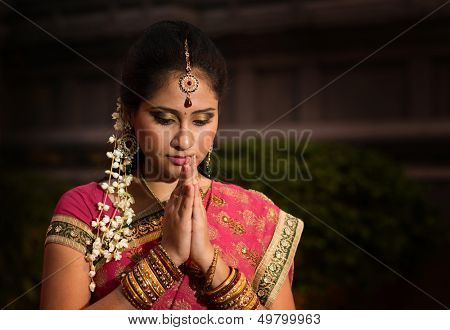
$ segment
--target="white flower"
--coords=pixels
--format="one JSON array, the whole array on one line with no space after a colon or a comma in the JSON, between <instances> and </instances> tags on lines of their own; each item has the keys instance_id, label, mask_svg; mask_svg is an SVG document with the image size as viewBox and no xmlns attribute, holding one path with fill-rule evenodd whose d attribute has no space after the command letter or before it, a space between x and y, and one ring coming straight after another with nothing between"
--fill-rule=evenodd
<instances>
[{"instance_id":1,"label":"white flower","mask_svg":"<svg viewBox=\"0 0 450 330\"><path fill-rule=\"evenodd\" d=\"M113 230L109 230L106 234L107 238L111 239L115 234Z\"/></svg>"},{"instance_id":2,"label":"white flower","mask_svg":"<svg viewBox=\"0 0 450 330\"><path fill-rule=\"evenodd\" d=\"M113 187L117 188L118 186L118 182L117 181L113 181L112 184Z\"/></svg>"},{"instance_id":3,"label":"white flower","mask_svg":"<svg viewBox=\"0 0 450 330\"><path fill-rule=\"evenodd\" d=\"M119 241L121 237L120 235L116 233L114 236L114 240Z\"/></svg>"},{"instance_id":4,"label":"white flower","mask_svg":"<svg viewBox=\"0 0 450 330\"><path fill-rule=\"evenodd\" d=\"M103 206L103 208L106 212L107 211L109 210L110 206L106 204Z\"/></svg>"},{"instance_id":5,"label":"white flower","mask_svg":"<svg viewBox=\"0 0 450 330\"><path fill-rule=\"evenodd\" d=\"M123 154L120 150L117 149L113 151L113 153L116 158L122 158Z\"/></svg>"},{"instance_id":6,"label":"white flower","mask_svg":"<svg viewBox=\"0 0 450 330\"><path fill-rule=\"evenodd\" d=\"M133 217L135 214L133 209L129 208L124 211L124 215L129 218Z\"/></svg>"},{"instance_id":7,"label":"white flower","mask_svg":"<svg viewBox=\"0 0 450 330\"><path fill-rule=\"evenodd\" d=\"M121 252L116 250L114 253L114 258L116 261L121 259L122 257Z\"/></svg>"},{"instance_id":8,"label":"white flower","mask_svg":"<svg viewBox=\"0 0 450 330\"><path fill-rule=\"evenodd\" d=\"M110 186L108 186L108 192L112 194L114 193L115 189L114 187Z\"/></svg>"},{"instance_id":9,"label":"white flower","mask_svg":"<svg viewBox=\"0 0 450 330\"><path fill-rule=\"evenodd\" d=\"M94 292L96 286L94 282L92 281L89 286L91 292Z\"/></svg>"},{"instance_id":10,"label":"white flower","mask_svg":"<svg viewBox=\"0 0 450 330\"><path fill-rule=\"evenodd\" d=\"M107 152L106 154L108 158L114 159L114 154L111 152Z\"/></svg>"},{"instance_id":11,"label":"white flower","mask_svg":"<svg viewBox=\"0 0 450 330\"><path fill-rule=\"evenodd\" d=\"M118 162L114 162L112 165L112 168L119 168L120 164Z\"/></svg>"},{"instance_id":12,"label":"white flower","mask_svg":"<svg viewBox=\"0 0 450 330\"><path fill-rule=\"evenodd\" d=\"M96 257L100 255L100 250L95 248L92 250L92 255L94 255Z\"/></svg>"},{"instance_id":13,"label":"white flower","mask_svg":"<svg viewBox=\"0 0 450 330\"><path fill-rule=\"evenodd\" d=\"M94 249L98 249L97 250L101 248L102 244L101 240L100 242L100 237L97 237L92 245L93 250Z\"/></svg>"},{"instance_id":14,"label":"white flower","mask_svg":"<svg viewBox=\"0 0 450 330\"><path fill-rule=\"evenodd\" d=\"M89 273L89 277L93 278L95 276L96 272L94 271L90 271Z\"/></svg>"},{"instance_id":15,"label":"white flower","mask_svg":"<svg viewBox=\"0 0 450 330\"><path fill-rule=\"evenodd\" d=\"M104 232L107 231L106 225L105 227L103 224L100 228L100 231Z\"/></svg>"},{"instance_id":16,"label":"white flower","mask_svg":"<svg viewBox=\"0 0 450 330\"><path fill-rule=\"evenodd\" d=\"M91 226L94 228L97 228L98 224L98 221L94 220L91 222Z\"/></svg>"},{"instance_id":17,"label":"white flower","mask_svg":"<svg viewBox=\"0 0 450 330\"><path fill-rule=\"evenodd\" d=\"M126 221L126 224L129 225L131 224L132 220L132 218L128 218Z\"/></svg>"},{"instance_id":18,"label":"white flower","mask_svg":"<svg viewBox=\"0 0 450 330\"><path fill-rule=\"evenodd\" d=\"M105 215L102 220L103 223L106 224L110 222L110 217L107 215Z\"/></svg>"},{"instance_id":19,"label":"white flower","mask_svg":"<svg viewBox=\"0 0 450 330\"><path fill-rule=\"evenodd\" d=\"M123 234L126 236L131 236L132 232L131 231L127 226L123 231Z\"/></svg>"},{"instance_id":20,"label":"white flower","mask_svg":"<svg viewBox=\"0 0 450 330\"><path fill-rule=\"evenodd\" d=\"M120 244L120 246L124 248L128 248L128 240L124 238L123 239L122 238L118 244Z\"/></svg>"},{"instance_id":21,"label":"white flower","mask_svg":"<svg viewBox=\"0 0 450 330\"><path fill-rule=\"evenodd\" d=\"M116 118L117 120L120 116L119 112L113 112L112 115L112 119L116 120Z\"/></svg>"},{"instance_id":22,"label":"white flower","mask_svg":"<svg viewBox=\"0 0 450 330\"><path fill-rule=\"evenodd\" d=\"M108 262L112 259L112 255L109 251L105 251L104 254L103 254L106 259L106 262Z\"/></svg>"},{"instance_id":23,"label":"white flower","mask_svg":"<svg viewBox=\"0 0 450 330\"><path fill-rule=\"evenodd\" d=\"M125 194L125 190L122 188L121 187L118 191L118 195L121 196L123 196Z\"/></svg>"},{"instance_id":24,"label":"white flower","mask_svg":"<svg viewBox=\"0 0 450 330\"><path fill-rule=\"evenodd\" d=\"M128 175L126 176L125 177L124 181L126 185L127 186L128 186L132 183L133 177L132 175Z\"/></svg>"},{"instance_id":25,"label":"white flower","mask_svg":"<svg viewBox=\"0 0 450 330\"><path fill-rule=\"evenodd\" d=\"M104 190L108 189L109 185L107 182L102 182L100 185L103 190Z\"/></svg>"},{"instance_id":26,"label":"white flower","mask_svg":"<svg viewBox=\"0 0 450 330\"><path fill-rule=\"evenodd\" d=\"M114 241L112 241L109 243L109 247L108 251L110 252L113 252L114 251L116 247Z\"/></svg>"},{"instance_id":27,"label":"white flower","mask_svg":"<svg viewBox=\"0 0 450 330\"><path fill-rule=\"evenodd\" d=\"M113 135L109 137L108 142L110 143L114 143L116 140L116 138L114 134Z\"/></svg>"},{"instance_id":28,"label":"white flower","mask_svg":"<svg viewBox=\"0 0 450 330\"><path fill-rule=\"evenodd\" d=\"M117 229L119 225L116 220L112 220L111 223L111 227L114 227L112 228Z\"/></svg>"},{"instance_id":29,"label":"white flower","mask_svg":"<svg viewBox=\"0 0 450 330\"><path fill-rule=\"evenodd\" d=\"M116 180L119 176L119 173L113 172L112 175Z\"/></svg>"}]
</instances>

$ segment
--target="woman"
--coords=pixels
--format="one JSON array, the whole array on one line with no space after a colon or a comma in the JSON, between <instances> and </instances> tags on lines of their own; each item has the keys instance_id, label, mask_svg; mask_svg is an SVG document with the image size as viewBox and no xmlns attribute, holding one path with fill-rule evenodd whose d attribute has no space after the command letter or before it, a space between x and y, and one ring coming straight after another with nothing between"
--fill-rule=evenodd
<instances>
[{"instance_id":1,"label":"woman","mask_svg":"<svg viewBox=\"0 0 450 330\"><path fill-rule=\"evenodd\" d=\"M210 169L210 156L218 125L219 103L226 87L227 73L224 59L210 39L200 30L185 22L163 21L150 26L130 50L124 65L118 108L114 114L116 134L109 139L115 150L106 154L111 160L106 179L76 187L64 193L56 206L46 236L41 301L41 309L295 309L291 288L293 276L293 260L303 228L303 222L280 209L262 193L212 179L206 174Z\"/></svg>"}]
</instances>

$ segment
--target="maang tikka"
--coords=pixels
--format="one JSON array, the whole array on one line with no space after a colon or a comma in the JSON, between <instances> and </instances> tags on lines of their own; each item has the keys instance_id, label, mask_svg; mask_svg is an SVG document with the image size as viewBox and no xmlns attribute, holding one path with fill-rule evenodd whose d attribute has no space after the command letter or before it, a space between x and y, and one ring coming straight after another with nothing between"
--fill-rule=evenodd
<instances>
[{"instance_id":1,"label":"maang tikka","mask_svg":"<svg viewBox=\"0 0 450 330\"><path fill-rule=\"evenodd\" d=\"M189 53L187 37L185 38L184 44L186 64L186 74L182 76L179 80L179 86L182 92L186 93L186 98L184 103L184 107L187 108L193 106L190 98L190 94L194 92L198 89L199 85L199 81L191 72L190 57Z\"/></svg>"}]
</instances>

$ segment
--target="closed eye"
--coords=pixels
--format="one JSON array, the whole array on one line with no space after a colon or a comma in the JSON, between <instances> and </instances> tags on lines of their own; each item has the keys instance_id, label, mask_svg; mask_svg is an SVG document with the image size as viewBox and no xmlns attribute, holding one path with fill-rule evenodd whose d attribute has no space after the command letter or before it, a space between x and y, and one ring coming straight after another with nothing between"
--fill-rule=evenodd
<instances>
[{"instance_id":1,"label":"closed eye","mask_svg":"<svg viewBox=\"0 0 450 330\"><path fill-rule=\"evenodd\" d=\"M156 122L157 122L162 125L169 125L176 121L173 119L171 119L163 118L159 116L153 114L153 116Z\"/></svg>"},{"instance_id":2,"label":"closed eye","mask_svg":"<svg viewBox=\"0 0 450 330\"><path fill-rule=\"evenodd\" d=\"M212 121L210 120L195 120L193 121L194 125L198 126L202 126L207 124Z\"/></svg>"}]
</instances>

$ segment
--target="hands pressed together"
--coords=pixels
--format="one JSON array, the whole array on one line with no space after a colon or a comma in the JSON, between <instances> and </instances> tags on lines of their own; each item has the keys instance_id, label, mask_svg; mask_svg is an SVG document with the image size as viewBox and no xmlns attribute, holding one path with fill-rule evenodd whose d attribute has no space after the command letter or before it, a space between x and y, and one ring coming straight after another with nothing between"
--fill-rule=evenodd
<instances>
[{"instance_id":1,"label":"hands pressed together","mask_svg":"<svg viewBox=\"0 0 450 330\"><path fill-rule=\"evenodd\" d=\"M177 186L173 191L167 204L165 210L164 220L162 226L162 239L161 244L178 267L189 259L198 265L202 270L206 271L210 264L214 253L214 248L209 240L206 211L203 205L199 185L196 161L195 157L189 158L182 167L181 174Z\"/></svg>"}]
</instances>

